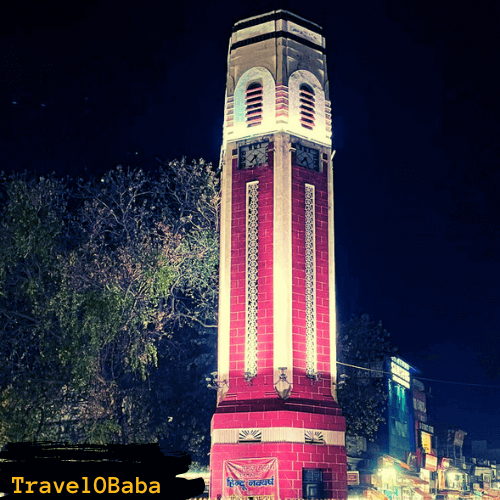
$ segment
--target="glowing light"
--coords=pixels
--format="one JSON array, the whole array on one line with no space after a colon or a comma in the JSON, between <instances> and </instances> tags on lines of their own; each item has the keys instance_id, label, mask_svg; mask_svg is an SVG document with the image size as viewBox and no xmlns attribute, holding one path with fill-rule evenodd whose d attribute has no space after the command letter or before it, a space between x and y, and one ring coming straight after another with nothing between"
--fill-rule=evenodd
<instances>
[{"instance_id":1,"label":"glowing light","mask_svg":"<svg viewBox=\"0 0 500 500\"><path fill-rule=\"evenodd\" d=\"M380 471L381 476L383 484L392 483L396 481L397 474L395 468L391 466L384 466Z\"/></svg>"},{"instance_id":2,"label":"glowing light","mask_svg":"<svg viewBox=\"0 0 500 500\"><path fill-rule=\"evenodd\" d=\"M391 360L391 367L392 379L396 382L405 387L409 389L410 387L410 375L409 370L410 366L402 360L398 358L394 357Z\"/></svg>"}]
</instances>

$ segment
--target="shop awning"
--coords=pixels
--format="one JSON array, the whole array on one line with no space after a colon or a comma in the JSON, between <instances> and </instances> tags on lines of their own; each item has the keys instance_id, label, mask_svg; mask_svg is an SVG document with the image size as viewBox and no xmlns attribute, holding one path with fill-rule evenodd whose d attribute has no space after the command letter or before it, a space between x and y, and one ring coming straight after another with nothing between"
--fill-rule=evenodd
<instances>
[{"instance_id":1,"label":"shop awning","mask_svg":"<svg viewBox=\"0 0 500 500\"><path fill-rule=\"evenodd\" d=\"M366 488L364 492L364 496L369 500L389 500L388 497L381 492L373 488L369 487L367 488Z\"/></svg>"},{"instance_id":2,"label":"shop awning","mask_svg":"<svg viewBox=\"0 0 500 500\"><path fill-rule=\"evenodd\" d=\"M364 485L357 485L353 486L349 485L348 488L348 496L357 496L365 498L369 500L390 500L383 493L370 486Z\"/></svg>"},{"instance_id":3,"label":"shop awning","mask_svg":"<svg viewBox=\"0 0 500 500\"><path fill-rule=\"evenodd\" d=\"M395 467L398 473L405 478L409 480L410 480L413 485L417 485L428 484L428 481L424 480L419 477L418 473L414 472L411 471L405 468L400 466L399 464L395 463Z\"/></svg>"},{"instance_id":4,"label":"shop awning","mask_svg":"<svg viewBox=\"0 0 500 500\"><path fill-rule=\"evenodd\" d=\"M500 491L498 490L493 490L489 489L485 490L486 489L480 489L479 491L481 492L483 497L488 497L496 499L500 499Z\"/></svg>"}]
</instances>

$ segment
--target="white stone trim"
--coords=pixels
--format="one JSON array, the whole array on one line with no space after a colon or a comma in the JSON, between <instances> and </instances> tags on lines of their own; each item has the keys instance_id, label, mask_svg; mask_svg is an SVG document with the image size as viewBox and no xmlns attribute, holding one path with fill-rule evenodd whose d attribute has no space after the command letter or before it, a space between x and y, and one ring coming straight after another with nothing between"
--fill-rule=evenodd
<instances>
[{"instance_id":1,"label":"white stone trim","mask_svg":"<svg viewBox=\"0 0 500 500\"><path fill-rule=\"evenodd\" d=\"M288 32L301 37L322 47L325 46L323 37L319 34L304 27L289 19L278 19L269 21L245 28L239 29L232 35L231 42L233 44L251 38L269 33L281 31ZM264 17L267 13L262 15L251 17L235 24L236 29L240 23L260 17ZM309 21L307 22L311 24L315 24ZM296 16L303 20L300 16Z\"/></svg>"},{"instance_id":2,"label":"white stone trim","mask_svg":"<svg viewBox=\"0 0 500 500\"><path fill-rule=\"evenodd\" d=\"M336 431L321 429L309 429L289 427L273 427L269 428L244 428L248 431L262 431L261 443L268 442L284 442L305 444L305 431L314 433L320 431L323 435L324 445L345 446L345 433L342 431ZM232 428L230 429L214 429L211 436L212 444L238 444L239 434L242 428ZM314 446L323 446L320 444L314 444Z\"/></svg>"},{"instance_id":3,"label":"white stone trim","mask_svg":"<svg viewBox=\"0 0 500 500\"><path fill-rule=\"evenodd\" d=\"M336 151L332 151L331 155L331 159L327 167L328 211L328 248L329 288L329 327L330 349L330 369L332 394L335 400L337 400L336 386L337 382L337 335L336 294L335 271L335 255L334 210L333 159Z\"/></svg>"},{"instance_id":4,"label":"white stone trim","mask_svg":"<svg viewBox=\"0 0 500 500\"><path fill-rule=\"evenodd\" d=\"M221 217L220 240L220 259L219 278L220 282L219 297L218 324L218 358L217 362L218 380L226 382L219 391L219 398L223 397L229 386L230 346L230 314L231 306L230 302L231 286L231 237L232 203L232 155L229 148L222 156L223 160L221 186Z\"/></svg>"},{"instance_id":5,"label":"white stone trim","mask_svg":"<svg viewBox=\"0 0 500 500\"><path fill-rule=\"evenodd\" d=\"M232 36L231 43L234 44L241 41L258 36L268 33L276 32L275 22L273 20L267 22L241 29L237 30ZM237 27L238 23L234 26ZM249 19L245 19L246 22Z\"/></svg>"},{"instance_id":6,"label":"white stone trim","mask_svg":"<svg viewBox=\"0 0 500 500\"><path fill-rule=\"evenodd\" d=\"M307 40L320 46L324 47L323 37L319 34L299 25L292 21L288 20L287 25L287 31Z\"/></svg>"},{"instance_id":7,"label":"white stone trim","mask_svg":"<svg viewBox=\"0 0 500 500\"><path fill-rule=\"evenodd\" d=\"M292 181L290 143L289 137L282 134L275 134L275 140L273 209L274 213L273 218L273 331L273 345L274 383L278 380L281 372L278 368L285 367L288 383L293 384L293 353L292 330Z\"/></svg>"}]
</instances>

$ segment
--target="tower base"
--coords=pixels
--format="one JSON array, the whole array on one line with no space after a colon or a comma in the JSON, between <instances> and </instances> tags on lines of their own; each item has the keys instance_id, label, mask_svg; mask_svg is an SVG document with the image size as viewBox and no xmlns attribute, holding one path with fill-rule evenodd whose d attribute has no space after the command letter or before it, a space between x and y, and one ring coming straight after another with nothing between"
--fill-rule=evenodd
<instances>
[{"instance_id":1,"label":"tower base","mask_svg":"<svg viewBox=\"0 0 500 500\"><path fill-rule=\"evenodd\" d=\"M271 497L275 499L322 498L343 500L347 499L347 464L345 446L345 422L334 400L319 405L317 401L295 400L291 398L286 400L231 402L220 404L212 420L212 443L210 459L210 498L249 497Z\"/></svg>"}]
</instances>

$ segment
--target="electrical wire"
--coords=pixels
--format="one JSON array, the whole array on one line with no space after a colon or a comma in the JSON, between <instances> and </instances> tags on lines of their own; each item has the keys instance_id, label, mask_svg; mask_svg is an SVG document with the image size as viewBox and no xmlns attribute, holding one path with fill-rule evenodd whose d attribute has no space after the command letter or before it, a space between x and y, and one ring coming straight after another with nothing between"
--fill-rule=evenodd
<instances>
[{"instance_id":1,"label":"electrical wire","mask_svg":"<svg viewBox=\"0 0 500 500\"><path fill-rule=\"evenodd\" d=\"M500 385L492 385L484 384L470 383L454 381L440 380L423 377L417 376L419 377L414 377L419 380L423 380L438 383L444 383L457 385L477 387L500 389ZM380 370L344 363L337 361L337 364L366 371L388 375L392 375L392 373L386 371Z\"/></svg>"},{"instance_id":2,"label":"electrical wire","mask_svg":"<svg viewBox=\"0 0 500 500\"><path fill-rule=\"evenodd\" d=\"M392 373L381 370L377 370L365 367L358 366L350 364L344 363L337 361L337 364L363 370L377 373L386 374L390 375Z\"/></svg>"}]
</instances>

